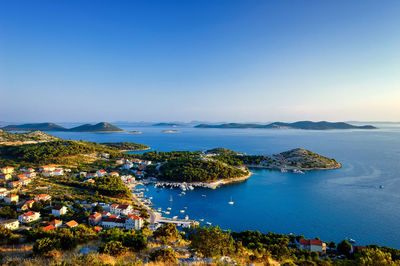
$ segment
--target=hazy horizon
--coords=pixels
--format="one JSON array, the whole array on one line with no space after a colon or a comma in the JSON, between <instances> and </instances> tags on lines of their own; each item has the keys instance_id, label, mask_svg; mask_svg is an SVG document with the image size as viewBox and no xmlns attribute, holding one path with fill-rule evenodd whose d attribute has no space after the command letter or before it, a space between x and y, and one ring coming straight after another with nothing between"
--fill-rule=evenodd
<instances>
[{"instance_id":1,"label":"hazy horizon","mask_svg":"<svg viewBox=\"0 0 400 266\"><path fill-rule=\"evenodd\" d=\"M1 97L0 120L20 122L69 121L138 121L220 121L235 122L258 121L398 121L400 112L400 1L336 1L332 2L310 1L94 1L22 1L1 1L0 6L0 82Z\"/></svg>"}]
</instances>

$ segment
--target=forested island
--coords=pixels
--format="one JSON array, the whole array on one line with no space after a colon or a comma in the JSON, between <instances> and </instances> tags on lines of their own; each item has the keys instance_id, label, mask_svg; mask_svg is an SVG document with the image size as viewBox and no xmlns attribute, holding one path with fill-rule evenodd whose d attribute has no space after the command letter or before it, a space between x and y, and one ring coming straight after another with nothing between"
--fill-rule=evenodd
<instances>
[{"instance_id":1,"label":"forested island","mask_svg":"<svg viewBox=\"0 0 400 266\"><path fill-rule=\"evenodd\" d=\"M299 121L292 123L276 122L264 125L262 124L255 124L237 123L213 124L200 124L194 127L197 128L232 128L230 129L239 128L243 128L241 129L250 128L268 129L277 128L293 129L314 130L320 130L343 129L376 129L376 127L370 125L358 126L353 125L343 122L332 122L322 121L318 122L308 121Z\"/></svg>"}]
</instances>

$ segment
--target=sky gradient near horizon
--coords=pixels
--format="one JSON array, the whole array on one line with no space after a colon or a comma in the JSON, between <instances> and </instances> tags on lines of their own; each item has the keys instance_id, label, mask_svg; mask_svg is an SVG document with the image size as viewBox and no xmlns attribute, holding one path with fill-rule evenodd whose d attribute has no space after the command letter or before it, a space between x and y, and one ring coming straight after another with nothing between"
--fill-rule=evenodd
<instances>
[{"instance_id":1,"label":"sky gradient near horizon","mask_svg":"<svg viewBox=\"0 0 400 266\"><path fill-rule=\"evenodd\" d=\"M400 121L400 1L341 0L335 1L272 1L248 0L184 1L173 0L151 1L74 1L6 1L0 1L0 93L2 101L0 108L0 121L25 122L66 121L230 121L234 122L259 121L331 120Z\"/></svg>"}]
</instances>

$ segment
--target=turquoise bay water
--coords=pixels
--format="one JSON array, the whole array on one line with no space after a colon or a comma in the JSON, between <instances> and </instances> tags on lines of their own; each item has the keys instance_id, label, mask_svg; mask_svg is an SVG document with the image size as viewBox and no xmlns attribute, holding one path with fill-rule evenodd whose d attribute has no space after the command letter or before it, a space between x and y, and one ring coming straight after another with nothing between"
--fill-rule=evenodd
<instances>
[{"instance_id":1,"label":"turquoise bay water","mask_svg":"<svg viewBox=\"0 0 400 266\"><path fill-rule=\"evenodd\" d=\"M393 125L378 124L379 130L322 131L245 129L198 129L187 127L176 128L182 133L176 134L165 134L160 131L166 128L137 126L130 124L116 124L126 130L140 130L144 134L114 133L89 133L49 132L62 138L79 139L99 142L122 141L138 142L151 146L153 150L167 151L176 150L203 150L218 147L224 147L249 154L269 154L282 152L293 148L302 147L335 159L343 164L343 168L329 171L312 171L303 175L267 170L251 170L255 173L250 179L242 183L228 185L215 190L201 189L186 192L185 196L179 196L180 189L155 189L151 186L146 196L152 196L156 208L161 207L164 211L168 207L172 207L171 216L176 215L182 218L187 214L192 219L203 219L223 228L237 231L249 229L267 232L303 234L307 237L318 237L327 241L340 241L347 236L356 239L359 244L379 244L400 248L400 127ZM236 204L228 205L231 196ZM168 202L171 194L174 202ZM180 213L184 208L185 214Z\"/></svg>"}]
</instances>

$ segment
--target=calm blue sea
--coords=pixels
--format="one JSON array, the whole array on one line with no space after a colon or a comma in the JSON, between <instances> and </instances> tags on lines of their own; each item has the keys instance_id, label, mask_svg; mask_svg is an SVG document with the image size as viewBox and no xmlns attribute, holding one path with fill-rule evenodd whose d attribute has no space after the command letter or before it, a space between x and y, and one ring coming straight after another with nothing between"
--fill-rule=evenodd
<instances>
[{"instance_id":1,"label":"calm blue sea","mask_svg":"<svg viewBox=\"0 0 400 266\"><path fill-rule=\"evenodd\" d=\"M398 124L377 124L379 130L313 131L273 129L199 129L188 127L179 127L180 134L170 134L160 133L164 128L126 124L115 124L126 130L139 130L144 134L114 133L86 133L48 132L59 137L100 142L127 141L147 144L154 150L166 151L177 150L203 150L218 147L224 147L249 154L272 154L299 147L305 148L335 159L343 164L343 168L337 170L308 172L304 175L266 170L253 170L254 174L247 182L222 187L215 190L201 189L186 192L185 196L179 196L180 189L155 189L150 186L147 196L152 196L154 204L164 210L168 207L172 207L171 216L176 215L180 217L187 215L192 219L203 219L215 225L236 231L249 229L269 232L303 234L307 237L318 237L327 241L340 241L346 237L354 238L360 244L377 244L400 248L400 128ZM235 205L228 205L231 196ZM168 202L171 194L174 202ZM184 215L178 210L185 210Z\"/></svg>"}]
</instances>

